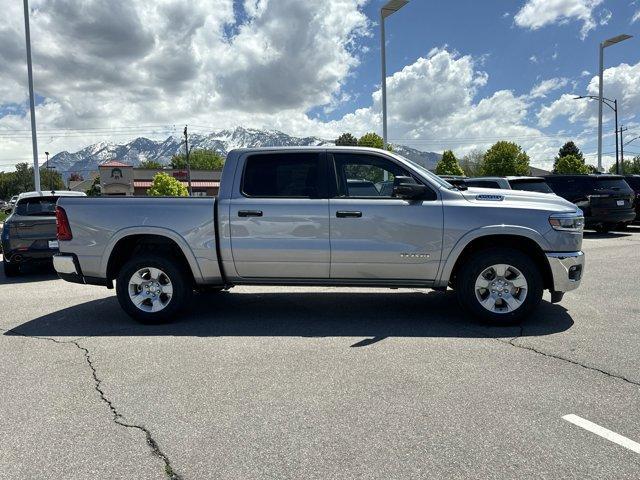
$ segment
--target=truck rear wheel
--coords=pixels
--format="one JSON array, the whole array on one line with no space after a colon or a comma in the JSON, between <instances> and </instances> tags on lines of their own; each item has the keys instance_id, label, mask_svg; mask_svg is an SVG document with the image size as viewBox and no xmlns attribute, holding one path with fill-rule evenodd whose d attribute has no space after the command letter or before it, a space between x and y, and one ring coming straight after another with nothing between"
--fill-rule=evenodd
<instances>
[{"instance_id":1,"label":"truck rear wheel","mask_svg":"<svg viewBox=\"0 0 640 480\"><path fill-rule=\"evenodd\" d=\"M459 272L457 293L460 304L468 311L485 322L495 325L510 325L518 323L532 312L541 302L543 290L543 282L540 270L530 258L519 250L507 248L492 248L476 252L472 258L463 264Z\"/></svg>"},{"instance_id":2,"label":"truck rear wheel","mask_svg":"<svg viewBox=\"0 0 640 480\"><path fill-rule=\"evenodd\" d=\"M121 269L116 281L116 289L118 300L122 308L133 318L141 323L148 324L166 323L174 320L177 316L190 302L193 292L191 280L179 261L172 257L153 254L144 254L129 260Z\"/></svg>"}]
</instances>

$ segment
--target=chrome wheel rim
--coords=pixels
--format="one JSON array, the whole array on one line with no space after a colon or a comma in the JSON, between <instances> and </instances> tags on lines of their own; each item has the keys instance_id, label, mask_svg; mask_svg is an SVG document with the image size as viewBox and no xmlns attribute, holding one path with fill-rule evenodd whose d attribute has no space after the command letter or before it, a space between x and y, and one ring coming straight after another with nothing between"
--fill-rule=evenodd
<instances>
[{"instance_id":1,"label":"chrome wheel rim","mask_svg":"<svg viewBox=\"0 0 640 480\"><path fill-rule=\"evenodd\" d=\"M132 302L139 310L150 313L158 312L166 308L173 296L173 289L171 281L168 275L160 269L153 267L143 267L133 274L129 281L128 290L129 296Z\"/></svg>"},{"instance_id":2,"label":"chrome wheel rim","mask_svg":"<svg viewBox=\"0 0 640 480\"><path fill-rule=\"evenodd\" d=\"M493 313L503 314L512 312L521 307L526 298L528 290L528 284L526 278L519 269L507 264L495 264L483 270L477 278L475 284L475 288L476 298L485 309Z\"/></svg>"}]
</instances>

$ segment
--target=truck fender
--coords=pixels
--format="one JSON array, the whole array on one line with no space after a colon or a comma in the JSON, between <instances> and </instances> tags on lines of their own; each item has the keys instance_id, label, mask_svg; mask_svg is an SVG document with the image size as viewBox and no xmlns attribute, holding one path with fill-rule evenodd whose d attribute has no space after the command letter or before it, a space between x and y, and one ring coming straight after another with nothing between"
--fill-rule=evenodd
<instances>
[{"instance_id":1,"label":"truck fender","mask_svg":"<svg viewBox=\"0 0 640 480\"><path fill-rule=\"evenodd\" d=\"M549 251L549 245L546 239L537 231L527 227L512 225L492 225L477 228L468 232L459 239L450 251L445 261L442 262L436 285L440 287L447 286L452 272L457 260L466 247L473 241L479 238L495 235L508 235L525 237L537 243L543 251Z\"/></svg>"},{"instance_id":2,"label":"truck fender","mask_svg":"<svg viewBox=\"0 0 640 480\"><path fill-rule=\"evenodd\" d=\"M170 229L159 227L142 226L144 227L133 227L125 228L116 232L110 239L103 254L101 264L101 273L104 278L107 278L107 271L108 263L114 248L119 241L127 237L135 235L155 235L165 237L175 242L181 250L185 257L193 274L196 283L203 283L203 277L199 265L193 252L184 238L176 232Z\"/></svg>"}]
</instances>

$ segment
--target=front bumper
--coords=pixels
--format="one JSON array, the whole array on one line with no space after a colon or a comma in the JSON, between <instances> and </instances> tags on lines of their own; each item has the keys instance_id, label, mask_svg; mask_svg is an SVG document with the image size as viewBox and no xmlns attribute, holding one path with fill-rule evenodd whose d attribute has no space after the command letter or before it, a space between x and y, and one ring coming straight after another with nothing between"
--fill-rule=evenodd
<instances>
[{"instance_id":1,"label":"front bumper","mask_svg":"<svg viewBox=\"0 0 640 480\"><path fill-rule=\"evenodd\" d=\"M585 260L584 252L580 251L578 252L546 253L547 258L549 263L553 279L553 292L566 292L576 289L580 284L584 272Z\"/></svg>"},{"instance_id":2,"label":"front bumper","mask_svg":"<svg viewBox=\"0 0 640 480\"><path fill-rule=\"evenodd\" d=\"M111 282L106 279L83 276L79 263L75 255L59 253L53 256L53 265L60 278L68 282L93 285L106 286L112 288Z\"/></svg>"}]
</instances>

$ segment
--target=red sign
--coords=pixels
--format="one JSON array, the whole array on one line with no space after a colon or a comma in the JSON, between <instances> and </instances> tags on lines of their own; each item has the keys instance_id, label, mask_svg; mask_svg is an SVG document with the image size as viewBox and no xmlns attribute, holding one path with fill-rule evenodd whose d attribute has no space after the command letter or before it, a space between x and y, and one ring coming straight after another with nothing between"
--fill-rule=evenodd
<instances>
[{"instance_id":1,"label":"red sign","mask_svg":"<svg viewBox=\"0 0 640 480\"><path fill-rule=\"evenodd\" d=\"M175 178L182 179L186 179L187 177L187 172L184 170L175 170L172 172L172 176Z\"/></svg>"}]
</instances>

